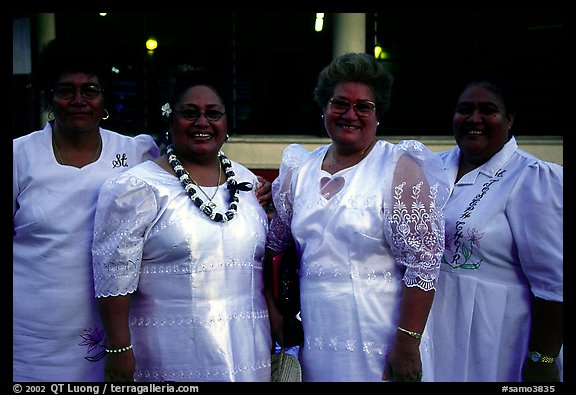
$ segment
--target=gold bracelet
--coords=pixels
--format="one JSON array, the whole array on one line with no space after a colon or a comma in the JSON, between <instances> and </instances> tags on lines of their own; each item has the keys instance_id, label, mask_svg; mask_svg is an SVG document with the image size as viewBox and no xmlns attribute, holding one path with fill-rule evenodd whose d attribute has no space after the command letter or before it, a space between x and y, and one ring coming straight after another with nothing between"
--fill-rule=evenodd
<instances>
[{"instance_id":1,"label":"gold bracelet","mask_svg":"<svg viewBox=\"0 0 576 395\"><path fill-rule=\"evenodd\" d=\"M398 325L397 329L402 332L403 332L416 339L421 339L422 335L420 333L407 330L399 326Z\"/></svg>"},{"instance_id":2,"label":"gold bracelet","mask_svg":"<svg viewBox=\"0 0 576 395\"><path fill-rule=\"evenodd\" d=\"M119 353L127 351L133 348L133 346L131 343L129 346L121 347L123 348L114 349L110 349L106 348L105 351L108 353Z\"/></svg>"}]
</instances>

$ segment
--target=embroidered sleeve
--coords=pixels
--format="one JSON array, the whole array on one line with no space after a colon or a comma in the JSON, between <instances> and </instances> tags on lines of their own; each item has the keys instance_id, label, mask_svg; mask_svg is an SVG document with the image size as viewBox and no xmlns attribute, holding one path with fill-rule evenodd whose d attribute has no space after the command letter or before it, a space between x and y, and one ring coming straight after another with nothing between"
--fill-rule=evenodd
<instances>
[{"instance_id":1,"label":"embroidered sleeve","mask_svg":"<svg viewBox=\"0 0 576 395\"><path fill-rule=\"evenodd\" d=\"M393 183L386 204L386 215L389 226L387 233L396 262L406 267L403 280L408 287L416 286L426 291L434 289L439 272L440 262L444 249L444 220L442 211L450 190L448 180L439 157L419 142L411 140L401 142L396 149L395 155L397 159L393 175Z\"/></svg>"},{"instance_id":2,"label":"embroidered sleeve","mask_svg":"<svg viewBox=\"0 0 576 395\"><path fill-rule=\"evenodd\" d=\"M100 191L96 212L93 244L92 249L95 289L97 297L125 295L135 291L138 283L145 233L148 226L155 217L157 212L157 207L154 194L144 182L127 173L123 173L118 177L111 179L104 183Z\"/></svg>"},{"instance_id":3,"label":"embroidered sleeve","mask_svg":"<svg viewBox=\"0 0 576 395\"><path fill-rule=\"evenodd\" d=\"M281 252L294 243L290 228L292 216L293 188L292 183L297 169L309 152L301 146L297 144L290 144L284 151L278 177L273 181L272 186L273 201L276 209L276 213L271 222L267 240L267 247L277 252Z\"/></svg>"}]
</instances>

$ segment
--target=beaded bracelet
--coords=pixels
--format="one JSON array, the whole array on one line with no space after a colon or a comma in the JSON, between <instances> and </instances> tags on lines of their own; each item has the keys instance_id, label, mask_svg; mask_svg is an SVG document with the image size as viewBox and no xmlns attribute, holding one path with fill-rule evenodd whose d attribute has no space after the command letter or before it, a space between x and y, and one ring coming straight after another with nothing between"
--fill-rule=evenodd
<instances>
[{"instance_id":1,"label":"beaded bracelet","mask_svg":"<svg viewBox=\"0 0 576 395\"><path fill-rule=\"evenodd\" d=\"M398 326L397 329L402 332L403 332L416 339L421 339L422 335L421 333L410 331Z\"/></svg>"},{"instance_id":2,"label":"beaded bracelet","mask_svg":"<svg viewBox=\"0 0 576 395\"><path fill-rule=\"evenodd\" d=\"M105 351L108 353L119 353L127 351L133 348L133 346L131 343L129 346L121 347L123 348L114 349L110 349L106 348Z\"/></svg>"}]
</instances>

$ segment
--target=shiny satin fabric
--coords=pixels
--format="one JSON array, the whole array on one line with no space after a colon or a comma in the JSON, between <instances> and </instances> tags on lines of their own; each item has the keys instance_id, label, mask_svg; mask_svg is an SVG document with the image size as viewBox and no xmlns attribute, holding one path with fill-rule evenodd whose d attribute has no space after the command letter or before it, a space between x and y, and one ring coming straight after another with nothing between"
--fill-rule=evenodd
<instances>
[{"instance_id":1,"label":"shiny satin fabric","mask_svg":"<svg viewBox=\"0 0 576 395\"><path fill-rule=\"evenodd\" d=\"M263 292L263 272L262 263L267 227L267 217L257 200L254 191L241 192L238 213L229 223L213 222L192 203L176 177L169 175L156 164L150 162L105 185L107 191L101 197L96 221L94 257L97 295L101 296L133 293L130 318L130 327L137 364L135 378L139 381L271 381L271 340L268 314ZM257 186L256 176L237 163L232 163L238 181L249 181ZM228 209L228 192L221 185L214 200L219 211ZM203 187L211 196L215 188Z\"/></svg>"}]
</instances>

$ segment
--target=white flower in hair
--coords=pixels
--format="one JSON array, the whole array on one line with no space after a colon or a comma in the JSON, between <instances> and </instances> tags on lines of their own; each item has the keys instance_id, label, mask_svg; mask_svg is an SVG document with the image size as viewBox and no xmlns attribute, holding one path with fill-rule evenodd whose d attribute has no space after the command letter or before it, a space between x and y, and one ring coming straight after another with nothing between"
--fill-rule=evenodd
<instances>
[{"instance_id":1,"label":"white flower in hair","mask_svg":"<svg viewBox=\"0 0 576 395\"><path fill-rule=\"evenodd\" d=\"M161 108L162 112L162 116L164 116L169 117L172 111L172 109L170 107L169 103L165 103Z\"/></svg>"}]
</instances>

